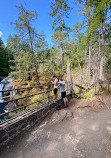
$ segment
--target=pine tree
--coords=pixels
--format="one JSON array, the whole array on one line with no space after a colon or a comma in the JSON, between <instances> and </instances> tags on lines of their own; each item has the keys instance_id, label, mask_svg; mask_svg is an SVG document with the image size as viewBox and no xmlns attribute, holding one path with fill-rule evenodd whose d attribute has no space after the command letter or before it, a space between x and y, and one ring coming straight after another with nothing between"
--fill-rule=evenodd
<instances>
[{"instance_id":1,"label":"pine tree","mask_svg":"<svg viewBox=\"0 0 111 158\"><path fill-rule=\"evenodd\" d=\"M1 39L0 37L0 76L4 76L8 75L10 71L9 64L8 54L7 50L4 45L2 40Z\"/></svg>"},{"instance_id":2,"label":"pine tree","mask_svg":"<svg viewBox=\"0 0 111 158\"><path fill-rule=\"evenodd\" d=\"M25 8L24 8L22 4L19 6L16 7L20 10L18 17L18 19L14 21L16 22L12 24L15 24L15 28L18 32L18 37L20 38L24 38L26 41L26 39L28 40L30 44L30 49L31 47L30 52L31 54L33 59L33 63L35 68L36 80L38 85L39 83L40 85L39 80L37 69L37 64L35 52L34 47L36 40L38 37L37 32L36 34L35 28L32 27L32 22L36 19L38 14L37 13L36 11L29 11Z\"/></svg>"},{"instance_id":3,"label":"pine tree","mask_svg":"<svg viewBox=\"0 0 111 158\"><path fill-rule=\"evenodd\" d=\"M33 71L33 61L31 57L30 51L30 47L27 41L20 40L16 35L13 37L10 35L7 42L7 47L8 53L10 57L10 64L11 62L10 66L11 70L12 70L11 75L13 75L18 78L21 78L26 80L28 78L27 73L28 75L28 71Z\"/></svg>"},{"instance_id":4,"label":"pine tree","mask_svg":"<svg viewBox=\"0 0 111 158\"><path fill-rule=\"evenodd\" d=\"M65 23L65 16L67 19L69 15L72 8L68 6L67 1L68 0L55 0L55 3L51 2L51 5L52 13L50 13L50 17L51 15L54 19L55 17L52 27L53 30L55 27L55 31L59 31L58 33L54 33L53 37L54 36L58 37L55 39L59 38L59 35L64 33L61 33L67 31L71 30L71 28L66 26ZM61 41L61 45L62 59L62 70L64 66L64 58L63 45L63 41Z\"/></svg>"},{"instance_id":5,"label":"pine tree","mask_svg":"<svg viewBox=\"0 0 111 158\"><path fill-rule=\"evenodd\" d=\"M78 0L78 2L82 2L84 8L83 10L83 14L85 18L83 24L87 26L87 31L86 29L87 37L87 44L89 48L89 75L92 68L93 69L92 65L91 64L91 58L95 53L93 53L95 48L95 50L97 50L96 47L98 47L99 54L96 52L96 56L98 56L98 61L95 57L96 62L99 62L100 66L99 67L99 71L96 73L99 73L99 78L103 80L104 78L104 68L105 52L106 30L107 24L108 12L111 8L111 4L109 0L89 0L81 1L83 0ZM97 44L98 42L98 46ZM94 67L94 64L93 65Z\"/></svg>"}]
</instances>

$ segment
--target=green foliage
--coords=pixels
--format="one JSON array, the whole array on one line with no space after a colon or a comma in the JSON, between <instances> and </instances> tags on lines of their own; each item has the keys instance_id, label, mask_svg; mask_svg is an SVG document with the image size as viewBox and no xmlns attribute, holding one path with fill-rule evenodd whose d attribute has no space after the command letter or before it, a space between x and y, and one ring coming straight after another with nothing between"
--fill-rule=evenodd
<instances>
[{"instance_id":1,"label":"green foliage","mask_svg":"<svg viewBox=\"0 0 111 158\"><path fill-rule=\"evenodd\" d=\"M51 2L51 5L52 13L48 14L51 16L55 18L53 23L52 28L53 29L56 27L55 31L62 31L71 30L69 26L68 28L65 24L64 17L68 18L69 15L71 10L72 10L72 8L68 6L67 1L65 0L55 0L55 3Z\"/></svg>"},{"instance_id":2,"label":"green foliage","mask_svg":"<svg viewBox=\"0 0 111 158\"><path fill-rule=\"evenodd\" d=\"M39 34L38 34L33 26L33 22L37 19L38 13L35 11L30 11L26 9L23 5L17 7L19 10L18 19L13 23L17 32L13 37L10 35L7 42L7 47L5 48L2 41L0 41L0 64L2 65L1 74L7 74L11 68L11 74L9 75L13 75L24 80L28 80L29 76L29 72L35 72L37 71L41 73L43 72L48 75L56 72L60 74L62 69L60 68L63 67L66 71L67 63L67 59L69 56L71 67L71 71L78 70L81 72L87 70L87 76L90 76L90 70L93 71L93 75L95 75L95 72L99 73L100 72L96 69L100 69L100 63L101 57L104 53L105 61L106 59L105 70L107 75L110 76L110 58L109 56L111 48L111 43L110 41L111 37L110 32L111 26L111 22L109 18L109 12L111 8L108 0L77 0L76 2L81 3L83 7L81 13L84 17L84 21L76 24L73 30L74 34L73 39L68 32L71 29L65 25L65 18L69 18L68 17L72 8L68 6L67 0L54 0L51 5L52 12L50 14L54 20L52 28L56 30L55 31L52 36L52 41L55 45L49 49L47 42L45 39L45 35L43 31ZM89 52L89 45L91 49L91 52Z\"/></svg>"},{"instance_id":3,"label":"green foliage","mask_svg":"<svg viewBox=\"0 0 111 158\"><path fill-rule=\"evenodd\" d=\"M53 48L49 49L48 50L45 55L45 58L44 63L41 64L41 70L44 72L46 72L52 75L54 74L54 72L58 70L60 60L58 58L58 53L59 49L51 47Z\"/></svg>"},{"instance_id":4,"label":"green foliage","mask_svg":"<svg viewBox=\"0 0 111 158\"><path fill-rule=\"evenodd\" d=\"M8 75L10 71L9 64L8 52L6 48L5 48L1 39L0 40L0 76L7 76Z\"/></svg>"},{"instance_id":5,"label":"green foliage","mask_svg":"<svg viewBox=\"0 0 111 158\"><path fill-rule=\"evenodd\" d=\"M33 61L32 64L33 62L33 68L34 66L36 76L36 80L37 84L40 84L39 80L37 63L36 58L35 51L34 47L35 49L35 43L37 42L37 38L39 37L34 27L32 27L32 23L34 22L37 17L37 15L38 15L36 11L31 11L27 10L22 4L19 6L16 7L20 10L18 17L18 19L14 21L16 22L12 23L15 25L15 29L16 29L18 33L17 35L18 39L22 39L23 40L24 38L25 42L27 40L29 44L30 48L30 51L31 57Z\"/></svg>"},{"instance_id":6,"label":"green foliage","mask_svg":"<svg viewBox=\"0 0 111 158\"><path fill-rule=\"evenodd\" d=\"M75 40L68 39L66 44L65 47L64 51L66 55L66 59L67 61L67 56L69 56L70 60L71 68L74 69L77 67L78 67L79 63L82 67L83 65L85 60L85 56L86 42L86 37L83 33L79 33L77 34L76 35L76 42L73 41Z\"/></svg>"},{"instance_id":7,"label":"green foliage","mask_svg":"<svg viewBox=\"0 0 111 158\"><path fill-rule=\"evenodd\" d=\"M84 93L84 94L81 95L81 98L87 99L88 98L93 98L94 97L94 93L95 91L94 86L93 88L89 90L89 91Z\"/></svg>"},{"instance_id":8,"label":"green foliage","mask_svg":"<svg viewBox=\"0 0 111 158\"><path fill-rule=\"evenodd\" d=\"M20 10L20 11L18 15L18 19L14 21L16 22L10 24L14 24L15 26L15 28L18 32L18 37L23 37L23 36L29 40L30 43L30 37L32 41L33 39L34 41L35 36L37 35L35 31L35 28L32 27L32 22L34 22L38 15L36 11L31 11L27 10L22 4L19 6L16 7ZM33 33L33 37L32 35Z\"/></svg>"},{"instance_id":9,"label":"green foliage","mask_svg":"<svg viewBox=\"0 0 111 158\"><path fill-rule=\"evenodd\" d=\"M106 59L105 68L106 78L111 81L111 55Z\"/></svg>"},{"instance_id":10,"label":"green foliage","mask_svg":"<svg viewBox=\"0 0 111 158\"><path fill-rule=\"evenodd\" d=\"M64 46L65 43L68 37L68 34L67 33L63 31L62 32L60 31L56 31L58 32L54 32L52 36L52 40L55 44L56 45L61 48L63 46Z\"/></svg>"},{"instance_id":11,"label":"green foliage","mask_svg":"<svg viewBox=\"0 0 111 158\"><path fill-rule=\"evenodd\" d=\"M15 35L14 37L10 36L9 36L7 44L7 49L10 55L10 67L12 71L10 74L11 75L16 77L14 78L21 78L26 80L28 77L28 76L27 72L31 70L32 70L33 64L30 52L30 47L28 43L22 40L21 40Z\"/></svg>"}]
</instances>

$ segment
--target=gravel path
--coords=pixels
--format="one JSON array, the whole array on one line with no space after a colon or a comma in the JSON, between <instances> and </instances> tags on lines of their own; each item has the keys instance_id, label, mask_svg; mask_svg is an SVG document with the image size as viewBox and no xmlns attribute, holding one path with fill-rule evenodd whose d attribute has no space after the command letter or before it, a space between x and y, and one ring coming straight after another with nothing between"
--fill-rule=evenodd
<instances>
[{"instance_id":1,"label":"gravel path","mask_svg":"<svg viewBox=\"0 0 111 158\"><path fill-rule=\"evenodd\" d=\"M51 118L47 121L45 121L42 125L31 130L18 137L1 153L0 158L111 158L111 111L109 110L104 109L96 112L92 111L87 111L86 113L79 110L79 113L83 115L78 115L74 114L73 107L72 107L68 109L63 109L60 111L55 112ZM71 110L72 112L73 110L73 118L72 115Z\"/></svg>"}]
</instances>

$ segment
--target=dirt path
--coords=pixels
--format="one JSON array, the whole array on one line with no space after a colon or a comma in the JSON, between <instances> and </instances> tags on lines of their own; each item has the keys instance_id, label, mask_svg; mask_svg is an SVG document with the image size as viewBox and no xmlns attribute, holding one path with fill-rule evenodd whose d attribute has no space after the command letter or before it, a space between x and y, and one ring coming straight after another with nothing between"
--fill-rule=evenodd
<instances>
[{"instance_id":1,"label":"dirt path","mask_svg":"<svg viewBox=\"0 0 111 158\"><path fill-rule=\"evenodd\" d=\"M74 108L73 106L68 109L64 109L60 111L54 113L52 117L47 121L43 123L40 127L36 127L28 133L24 133L24 137L23 135L20 136L15 140L1 153L0 158L111 158L111 110L105 109L104 109L97 111L87 110L88 108L82 110L78 108L78 111L74 112ZM71 112L73 112L73 116L72 118Z\"/></svg>"}]
</instances>

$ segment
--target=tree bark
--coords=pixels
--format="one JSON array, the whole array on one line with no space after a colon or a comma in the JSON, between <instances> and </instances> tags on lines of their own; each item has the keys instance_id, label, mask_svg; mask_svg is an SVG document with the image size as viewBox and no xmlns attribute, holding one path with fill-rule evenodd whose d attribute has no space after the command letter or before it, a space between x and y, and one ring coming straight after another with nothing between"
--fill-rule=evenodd
<instances>
[{"instance_id":1,"label":"tree bark","mask_svg":"<svg viewBox=\"0 0 111 158\"><path fill-rule=\"evenodd\" d=\"M63 47L61 48L62 56L62 71L64 71L64 56Z\"/></svg>"},{"instance_id":2,"label":"tree bark","mask_svg":"<svg viewBox=\"0 0 111 158\"><path fill-rule=\"evenodd\" d=\"M30 33L30 28L29 31L29 38L31 46L31 53L33 58L33 62L34 64L36 77L37 84L40 84L39 79L38 73L37 70L37 66L35 56L33 49L33 45Z\"/></svg>"},{"instance_id":3,"label":"tree bark","mask_svg":"<svg viewBox=\"0 0 111 158\"><path fill-rule=\"evenodd\" d=\"M69 58L68 56L67 65L67 93L70 93L70 89L72 80L71 78L70 65Z\"/></svg>"},{"instance_id":4,"label":"tree bark","mask_svg":"<svg viewBox=\"0 0 111 158\"><path fill-rule=\"evenodd\" d=\"M90 41L89 50L89 83L91 80L91 43Z\"/></svg>"},{"instance_id":5,"label":"tree bark","mask_svg":"<svg viewBox=\"0 0 111 158\"><path fill-rule=\"evenodd\" d=\"M104 80L104 51L105 37L105 28L106 18L104 19L102 19L102 49L101 54L100 67L100 79L103 80Z\"/></svg>"}]
</instances>

